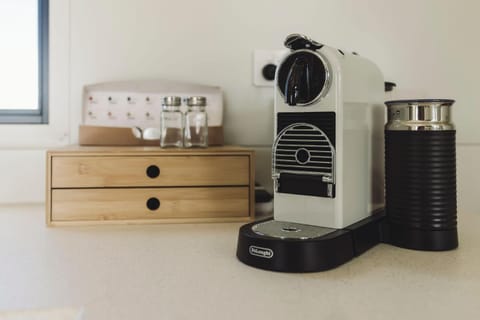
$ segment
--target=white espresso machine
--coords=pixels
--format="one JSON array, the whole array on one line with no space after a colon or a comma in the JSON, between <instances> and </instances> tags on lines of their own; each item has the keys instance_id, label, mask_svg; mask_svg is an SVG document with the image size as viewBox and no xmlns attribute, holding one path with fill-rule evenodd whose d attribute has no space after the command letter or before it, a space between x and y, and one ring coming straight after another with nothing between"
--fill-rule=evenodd
<instances>
[{"instance_id":1,"label":"white espresso machine","mask_svg":"<svg viewBox=\"0 0 480 320\"><path fill-rule=\"evenodd\" d=\"M325 46L299 34L292 34L285 39L285 46L291 50L283 59L276 69L274 97L275 138L272 149L272 177L274 181L274 218L245 225L240 229L237 256L242 262L255 267L272 270L291 272L307 272L331 269L362 253L380 241L382 215L384 204L383 128L385 121L384 102L384 82L383 75L375 64L360 55Z\"/></svg>"}]
</instances>

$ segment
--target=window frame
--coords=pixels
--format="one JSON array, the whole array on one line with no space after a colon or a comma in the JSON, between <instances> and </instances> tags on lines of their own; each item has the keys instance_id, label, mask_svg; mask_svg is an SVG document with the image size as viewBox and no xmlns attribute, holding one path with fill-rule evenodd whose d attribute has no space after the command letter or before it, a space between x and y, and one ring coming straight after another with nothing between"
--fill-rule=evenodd
<instances>
[{"instance_id":1,"label":"window frame","mask_svg":"<svg viewBox=\"0 0 480 320\"><path fill-rule=\"evenodd\" d=\"M48 83L49 57L49 0L38 0L38 47L38 69L39 85L38 110L16 110L12 109L0 110L0 124L48 124L48 97L49 87Z\"/></svg>"}]
</instances>

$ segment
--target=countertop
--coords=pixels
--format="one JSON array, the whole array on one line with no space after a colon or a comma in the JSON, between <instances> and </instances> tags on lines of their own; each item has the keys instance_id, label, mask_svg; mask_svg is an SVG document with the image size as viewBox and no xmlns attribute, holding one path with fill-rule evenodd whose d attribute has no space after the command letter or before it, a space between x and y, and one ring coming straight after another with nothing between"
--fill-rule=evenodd
<instances>
[{"instance_id":1,"label":"countertop","mask_svg":"<svg viewBox=\"0 0 480 320\"><path fill-rule=\"evenodd\" d=\"M403 249L381 244L337 269L319 273L289 274L258 270L245 265L236 259L235 254L239 223L71 227L45 227L44 206L38 205L0 207L0 310L42 309L72 307L83 311L83 319L242 319L384 319L479 319L480 312L480 215L459 214L460 248L449 252L421 252Z\"/></svg>"}]
</instances>

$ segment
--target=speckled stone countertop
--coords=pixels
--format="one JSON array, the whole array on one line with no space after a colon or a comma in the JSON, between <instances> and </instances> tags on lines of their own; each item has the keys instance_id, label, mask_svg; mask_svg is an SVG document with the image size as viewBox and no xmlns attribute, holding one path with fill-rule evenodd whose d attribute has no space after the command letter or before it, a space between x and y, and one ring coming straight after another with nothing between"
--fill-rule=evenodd
<instances>
[{"instance_id":1,"label":"speckled stone countertop","mask_svg":"<svg viewBox=\"0 0 480 320\"><path fill-rule=\"evenodd\" d=\"M254 269L239 262L235 256L238 227L242 224L197 224L47 228L44 223L44 207L40 205L0 207L0 310L13 310L63 308L83 309L83 319L242 319L389 319L479 319L480 312L480 215L459 214L460 248L449 252L418 252L381 244L339 268L327 272L303 274L285 274Z\"/></svg>"}]
</instances>

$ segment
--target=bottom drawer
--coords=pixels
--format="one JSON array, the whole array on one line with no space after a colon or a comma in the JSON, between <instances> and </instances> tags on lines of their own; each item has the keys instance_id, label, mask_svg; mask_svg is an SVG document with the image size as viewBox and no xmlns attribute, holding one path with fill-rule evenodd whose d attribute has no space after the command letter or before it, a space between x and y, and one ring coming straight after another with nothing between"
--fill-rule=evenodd
<instances>
[{"instance_id":1,"label":"bottom drawer","mask_svg":"<svg viewBox=\"0 0 480 320\"><path fill-rule=\"evenodd\" d=\"M86 221L119 220L167 219L249 217L249 187L216 187L214 188L147 188L125 189L52 189L51 214L52 222L61 221Z\"/></svg>"}]
</instances>

